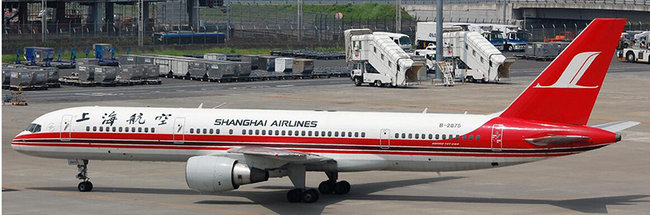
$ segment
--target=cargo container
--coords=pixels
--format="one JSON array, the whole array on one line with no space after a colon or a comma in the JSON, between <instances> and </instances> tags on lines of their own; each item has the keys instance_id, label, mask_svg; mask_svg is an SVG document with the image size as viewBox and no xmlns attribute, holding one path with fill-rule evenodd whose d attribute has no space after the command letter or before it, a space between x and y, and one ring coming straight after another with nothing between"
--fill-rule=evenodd
<instances>
[{"instance_id":1,"label":"cargo container","mask_svg":"<svg viewBox=\"0 0 650 215\"><path fill-rule=\"evenodd\" d=\"M285 72L289 73L292 72L293 63L294 59L292 58L276 58L275 61L275 71L278 72L285 73Z\"/></svg>"},{"instance_id":2,"label":"cargo container","mask_svg":"<svg viewBox=\"0 0 650 215\"><path fill-rule=\"evenodd\" d=\"M144 67L141 65L135 65L123 64L125 65L120 65L120 66L117 71L116 78L117 81L121 83L128 84L134 84L140 82L143 78L144 71Z\"/></svg>"},{"instance_id":3,"label":"cargo container","mask_svg":"<svg viewBox=\"0 0 650 215\"><path fill-rule=\"evenodd\" d=\"M54 58L54 50L53 48L43 47L25 47L24 50L24 57L26 61L25 63L29 65L45 65L49 62L51 62Z\"/></svg>"},{"instance_id":4,"label":"cargo container","mask_svg":"<svg viewBox=\"0 0 650 215\"><path fill-rule=\"evenodd\" d=\"M94 68L94 81L98 84L105 86L110 86L115 85L116 73L116 71L120 68L116 67L103 66L99 66Z\"/></svg>"},{"instance_id":5,"label":"cargo container","mask_svg":"<svg viewBox=\"0 0 650 215\"><path fill-rule=\"evenodd\" d=\"M46 71L47 73L47 80L46 84L51 88L56 88L60 87L60 84L58 80L59 78L59 69L56 67L40 67L35 69Z\"/></svg>"},{"instance_id":6,"label":"cargo container","mask_svg":"<svg viewBox=\"0 0 650 215\"><path fill-rule=\"evenodd\" d=\"M227 61L227 56L225 54L215 53L207 53L205 54L204 54L203 58L207 60L216 60Z\"/></svg>"},{"instance_id":7,"label":"cargo container","mask_svg":"<svg viewBox=\"0 0 650 215\"><path fill-rule=\"evenodd\" d=\"M41 70L32 70L21 68L11 71L10 78L10 88L15 89L21 88L24 89L48 89L47 82L47 71Z\"/></svg>"},{"instance_id":8,"label":"cargo container","mask_svg":"<svg viewBox=\"0 0 650 215\"><path fill-rule=\"evenodd\" d=\"M258 66L258 70L259 69L267 71L274 71L275 69L275 59L278 57L272 56L259 56Z\"/></svg>"},{"instance_id":9,"label":"cargo container","mask_svg":"<svg viewBox=\"0 0 650 215\"><path fill-rule=\"evenodd\" d=\"M259 61L259 56L253 55L243 55L240 57L241 61L241 62L250 63L251 69L253 70L258 69Z\"/></svg>"},{"instance_id":10,"label":"cargo container","mask_svg":"<svg viewBox=\"0 0 650 215\"><path fill-rule=\"evenodd\" d=\"M120 56L119 55L118 60L120 64L121 65L129 65L138 64L137 60L138 56L128 55L123 55L125 56Z\"/></svg>"},{"instance_id":11,"label":"cargo container","mask_svg":"<svg viewBox=\"0 0 650 215\"><path fill-rule=\"evenodd\" d=\"M249 62L230 62L233 63L235 66L235 75L237 80L242 80L246 81L249 80L251 72L251 66Z\"/></svg>"},{"instance_id":12,"label":"cargo container","mask_svg":"<svg viewBox=\"0 0 650 215\"><path fill-rule=\"evenodd\" d=\"M79 84L89 84L94 83L94 74L96 65L78 65L76 70L78 78Z\"/></svg>"},{"instance_id":13,"label":"cargo container","mask_svg":"<svg viewBox=\"0 0 650 215\"><path fill-rule=\"evenodd\" d=\"M293 64L292 69L294 74L297 74L308 75L312 73L314 68L314 61L310 59L295 59L293 62Z\"/></svg>"},{"instance_id":14,"label":"cargo container","mask_svg":"<svg viewBox=\"0 0 650 215\"><path fill-rule=\"evenodd\" d=\"M140 64L140 66L142 66L144 71L143 78L141 79L147 80L151 80L158 81L159 79L159 67L158 65L150 64Z\"/></svg>"}]
</instances>

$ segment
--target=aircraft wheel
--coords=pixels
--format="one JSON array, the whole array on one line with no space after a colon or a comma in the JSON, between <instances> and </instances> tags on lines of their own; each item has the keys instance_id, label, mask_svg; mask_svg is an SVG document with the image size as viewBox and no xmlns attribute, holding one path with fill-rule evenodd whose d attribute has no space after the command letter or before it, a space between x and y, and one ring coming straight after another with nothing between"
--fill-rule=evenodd
<instances>
[{"instance_id":1,"label":"aircraft wheel","mask_svg":"<svg viewBox=\"0 0 650 215\"><path fill-rule=\"evenodd\" d=\"M321 194L331 194L334 192L334 188L336 183L332 181L327 180L320 183L318 189Z\"/></svg>"},{"instance_id":2,"label":"aircraft wheel","mask_svg":"<svg viewBox=\"0 0 650 215\"><path fill-rule=\"evenodd\" d=\"M350 186L349 182L345 181L339 181L341 182L337 182L334 187L334 193L341 195L343 194L347 194L350 190L351 186Z\"/></svg>"},{"instance_id":3,"label":"aircraft wheel","mask_svg":"<svg viewBox=\"0 0 650 215\"><path fill-rule=\"evenodd\" d=\"M300 202L303 197L303 190L301 189L293 189L289 191L288 190L287 196L287 200L292 203L299 202Z\"/></svg>"},{"instance_id":4,"label":"aircraft wheel","mask_svg":"<svg viewBox=\"0 0 650 215\"><path fill-rule=\"evenodd\" d=\"M319 194L317 190L315 189L309 189L302 193L302 201L306 203L311 203L316 202L319 198Z\"/></svg>"},{"instance_id":5,"label":"aircraft wheel","mask_svg":"<svg viewBox=\"0 0 650 215\"><path fill-rule=\"evenodd\" d=\"M86 181L84 182L80 182L78 185L78 190L81 192L88 192L92 190L93 189L93 185L90 181Z\"/></svg>"}]
</instances>

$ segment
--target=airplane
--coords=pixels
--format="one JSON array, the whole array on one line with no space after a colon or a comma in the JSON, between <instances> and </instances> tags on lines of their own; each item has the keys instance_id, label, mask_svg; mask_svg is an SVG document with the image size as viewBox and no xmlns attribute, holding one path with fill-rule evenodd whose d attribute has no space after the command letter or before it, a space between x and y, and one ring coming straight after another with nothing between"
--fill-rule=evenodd
<instances>
[{"instance_id":1,"label":"airplane","mask_svg":"<svg viewBox=\"0 0 650 215\"><path fill-rule=\"evenodd\" d=\"M377 170L442 172L493 168L525 163L598 149L621 140L621 131L640 123L632 121L621 121L592 126L586 126L626 20L597 18L502 112L485 115L465 114L406 113L232 109L125 107L74 107L46 113L36 119L12 140L12 149L28 155L68 160L69 165L77 165L78 191L87 192L93 189L87 171L89 160L167 161L186 162L185 173L188 187L199 192L214 193L236 189L242 185L262 182L272 178L288 176L294 187L286 195L288 202L315 203L321 194L346 194L351 190L351 184L338 178L338 172L355 172ZM328 179L320 183L317 189L305 185L306 170L324 172Z\"/></svg>"}]
</instances>

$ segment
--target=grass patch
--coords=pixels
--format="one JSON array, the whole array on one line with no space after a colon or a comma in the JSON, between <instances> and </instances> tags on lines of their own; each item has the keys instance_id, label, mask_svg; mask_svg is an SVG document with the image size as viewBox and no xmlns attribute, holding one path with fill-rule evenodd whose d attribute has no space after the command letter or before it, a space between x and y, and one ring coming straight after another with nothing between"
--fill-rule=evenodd
<instances>
[{"instance_id":1,"label":"grass patch","mask_svg":"<svg viewBox=\"0 0 650 215\"><path fill-rule=\"evenodd\" d=\"M309 5L307 4L303 5L303 13L323 13L333 15L339 12L343 13L345 19L352 17L355 19L370 20L390 19L394 19L396 14L395 11L397 6L390 4L365 3L361 4L354 4L332 5ZM276 11L279 13L286 13L286 11L297 11L297 5L240 5L247 8L250 7L250 10L257 11ZM414 19L406 11L402 10L401 12L402 18L407 20ZM237 16L237 13L232 15Z\"/></svg>"}]
</instances>

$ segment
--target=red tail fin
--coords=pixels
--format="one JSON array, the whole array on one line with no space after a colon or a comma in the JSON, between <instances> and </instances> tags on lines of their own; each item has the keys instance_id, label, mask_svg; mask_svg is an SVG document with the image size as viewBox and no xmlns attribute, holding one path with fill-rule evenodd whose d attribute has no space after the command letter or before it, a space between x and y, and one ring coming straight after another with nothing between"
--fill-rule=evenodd
<instances>
[{"instance_id":1,"label":"red tail fin","mask_svg":"<svg viewBox=\"0 0 650 215\"><path fill-rule=\"evenodd\" d=\"M519 118L529 120L583 125L587 123L605 76L626 21L625 19L603 19L599 18L592 21L589 25L530 85L500 116L504 117Z\"/></svg>"}]
</instances>

